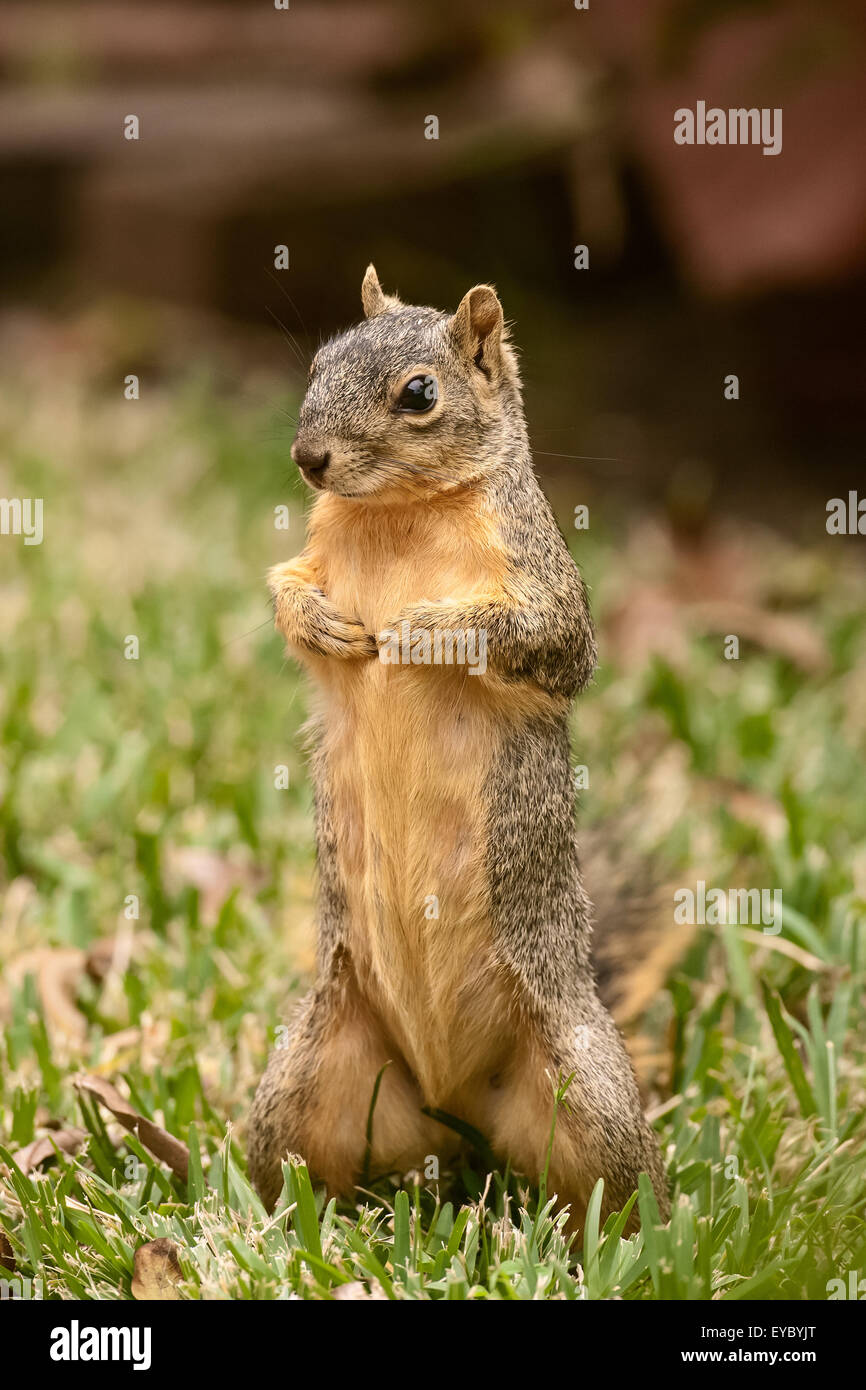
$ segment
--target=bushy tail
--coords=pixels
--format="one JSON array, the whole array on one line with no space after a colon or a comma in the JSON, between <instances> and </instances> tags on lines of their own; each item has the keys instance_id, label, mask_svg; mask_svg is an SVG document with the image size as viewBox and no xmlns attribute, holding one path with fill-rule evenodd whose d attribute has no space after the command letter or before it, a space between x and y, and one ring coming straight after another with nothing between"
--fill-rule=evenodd
<instances>
[{"instance_id":1,"label":"bushy tail","mask_svg":"<svg viewBox=\"0 0 866 1390\"><path fill-rule=\"evenodd\" d=\"M626 1036L626 1042L641 1081L660 1076L660 1045L641 1033L638 1024L689 947L695 928L674 923L673 887L659 882L648 859L635 853L615 826L606 824L582 832L579 837L581 867L586 888L594 908L593 959L601 998Z\"/></svg>"}]
</instances>

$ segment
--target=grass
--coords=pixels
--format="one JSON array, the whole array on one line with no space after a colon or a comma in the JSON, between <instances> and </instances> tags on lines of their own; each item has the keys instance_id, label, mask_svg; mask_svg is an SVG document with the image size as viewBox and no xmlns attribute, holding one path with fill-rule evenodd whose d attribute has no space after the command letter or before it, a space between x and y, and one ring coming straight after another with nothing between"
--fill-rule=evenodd
<instances>
[{"instance_id":1,"label":"grass","mask_svg":"<svg viewBox=\"0 0 866 1390\"><path fill-rule=\"evenodd\" d=\"M576 714L579 757L592 771L581 814L590 823L628 806L638 813L640 841L684 887L700 872L710 884L782 888L785 920L779 937L734 927L699 930L641 1027L655 1060L648 1083L674 1191L673 1220L662 1228L650 1189L639 1191L640 1232L623 1239L626 1211L599 1228L600 1189L594 1195L581 1248L569 1248L562 1213L532 1185L474 1162L440 1179L379 1180L353 1204L326 1203L300 1162L286 1163L284 1192L275 1214L266 1215L245 1176L244 1131L249 1101L291 994L313 968L311 795L297 732L305 713L305 686L272 631L262 577L268 564L300 547L303 501L287 460L288 437L268 437L275 412L192 374L129 403L61 368L8 383L0 398L4 494L45 498L45 543L0 537L2 778L0 952L6 983L0 1063L0 1218L21 1276L40 1280L44 1298L130 1299L135 1249L162 1236L177 1245L181 1297L199 1299L373 1296L418 1299L825 1299L829 1280L866 1269L864 1106L864 881L866 877L866 605L851 553L758 536L751 562L777 610L793 611L818 634L827 657L818 674L803 674L794 654L745 642L738 663L722 660L720 639L686 632L683 649L628 665L610 635L606 663ZM605 634L637 610L649 584L646 556L596 510L578 548ZM72 1082L80 1071L112 1080L136 1108L190 1147L189 1175L181 1179ZM25 1173L12 1156L36 1138L73 1127L87 1134L79 1150ZM71 962L72 994L49 987L59 960ZM288 507L288 530L274 529L277 506Z\"/></svg>"}]
</instances>

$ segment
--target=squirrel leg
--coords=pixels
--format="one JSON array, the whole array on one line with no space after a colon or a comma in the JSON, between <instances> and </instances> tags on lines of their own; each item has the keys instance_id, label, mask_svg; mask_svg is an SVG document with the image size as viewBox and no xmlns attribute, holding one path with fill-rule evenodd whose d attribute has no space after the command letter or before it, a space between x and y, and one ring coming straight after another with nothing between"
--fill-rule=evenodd
<instances>
[{"instance_id":1,"label":"squirrel leg","mask_svg":"<svg viewBox=\"0 0 866 1390\"><path fill-rule=\"evenodd\" d=\"M573 1076L557 1115L547 1188L571 1208L571 1228L581 1228L589 1198L599 1177L604 1179L602 1222L610 1212L621 1208L636 1189L641 1171L650 1175L663 1221L669 1217L669 1203L666 1178L657 1141L643 1114L637 1084L623 1041L610 1016L597 1000L556 1047L536 1035L522 1044L490 1098L493 1102L489 1132L494 1150L510 1157L515 1168L535 1180L544 1171L554 1113L553 1087ZM627 1230L635 1229L637 1218L633 1215Z\"/></svg>"},{"instance_id":2,"label":"squirrel leg","mask_svg":"<svg viewBox=\"0 0 866 1390\"><path fill-rule=\"evenodd\" d=\"M307 994L285 1045L274 1051L258 1088L251 1112L248 1145L251 1178L267 1207L274 1207L282 1185L282 1161L288 1153L297 1153L307 1162L313 1181L324 1181L331 1195L351 1193L367 1166L370 1176L423 1164L425 1154L437 1151L439 1126L422 1114L418 1089L396 1047L389 1042L374 1012L359 991L349 966L341 968ZM376 1081L384 1065L372 1120L372 1143L367 1154L367 1129Z\"/></svg>"}]
</instances>

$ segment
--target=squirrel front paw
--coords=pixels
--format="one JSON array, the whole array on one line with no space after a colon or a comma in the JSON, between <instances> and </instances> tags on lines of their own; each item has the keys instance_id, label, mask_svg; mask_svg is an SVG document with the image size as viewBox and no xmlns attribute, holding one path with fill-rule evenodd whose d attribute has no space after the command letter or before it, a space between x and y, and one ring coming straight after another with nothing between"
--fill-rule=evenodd
<instances>
[{"instance_id":1,"label":"squirrel front paw","mask_svg":"<svg viewBox=\"0 0 866 1390\"><path fill-rule=\"evenodd\" d=\"M391 621L378 630L376 636L380 661L384 664L401 665L466 666L472 675L483 675L487 668L487 632L472 620L479 611L448 600L425 601L407 606Z\"/></svg>"},{"instance_id":2,"label":"squirrel front paw","mask_svg":"<svg viewBox=\"0 0 866 1390\"><path fill-rule=\"evenodd\" d=\"M305 628L300 644L323 655L346 659L366 659L377 656L377 645L375 637L366 630L360 621L340 615L326 599L314 612Z\"/></svg>"},{"instance_id":3,"label":"squirrel front paw","mask_svg":"<svg viewBox=\"0 0 866 1390\"><path fill-rule=\"evenodd\" d=\"M271 570L269 582L274 604L275 625L290 645L324 656L342 659L363 659L375 657L377 653L376 641L359 620L341 614L322 591L313 584L299 580L288 565Z\"/></svg>"},{"instance_id":4,"label":"squirrel front paw","mask_svg":"<svg viewBox=\"0 0 866 1390\"><path fill-rule=\"evenodd\" d=\"M468 615L466 610L447 600L428 600L407 605L390 621L382 626L376 635L380 648L393 640L395 635L399 638L407 637L409 641L416 633L425 632L433 633L446 630L457 631L466 627Z\"/></svg>"}]
</instances>

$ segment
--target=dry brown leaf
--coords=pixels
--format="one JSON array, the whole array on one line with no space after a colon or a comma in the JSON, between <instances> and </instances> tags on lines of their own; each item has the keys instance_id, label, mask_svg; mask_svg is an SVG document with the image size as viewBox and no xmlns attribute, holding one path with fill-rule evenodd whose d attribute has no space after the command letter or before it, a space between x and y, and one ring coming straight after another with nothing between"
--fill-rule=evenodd
<instances>
[{"instance_id":1,"label":"dry brown leaf","mask_svg":"<svg viewBox=\"0 0 866 1390\"><path fill-rule=\"evenodd\" d=\"M9 1239L5 1232L0 1229L0 1267L10 1272L15 1272L16 1265L13 1248Z\"/></svg>"},{"instance_id":2,"label":"dry brown leaf","mask_svg":"<svg viewBox=\"0 0 866 1390\"><path fill-rule=\"evenodd\" d=\"M89 976L96 982L101 982L106 976L113 965L117 946L117 941L115 936L101 938L91 944L88 948L86 956L86 969Z\"/></svg>"},{"instance_id":3,"label":"dry brown leaf","mask_svg":"<svg viewBox=\"0 0 866 1390\"><path fill-rule=\"evenodd\" d=\"M62 949L47 953L41 964L38 974L38 983L48 1028L60 1033L72 1042L81 1043L86 1041L89 1029L88 1021L77 1007L77 989L85 966L85 957L83 951L72 949Z\"/></svg>"},{"instance_id":4,"label":"dry brown leaf","mask_svg":"<svg viewBox=\"0 0 866 1390\"><path fill-rule=\"evenodd\" d=\"M203 846L169 846L165 855L165 868L168 879L176 884L189 884L199 890L201 920L206 926L215 924L225 901L235 889L245 887L254 891L261 883L261 873L251 863L221 855Z\"/></svg>"},{"instance_id":5,"label":"dry brown leaf","mask_svg":"<svg viewBox=\"0 0 866 1390\"><path fill-rule=\"evenodd\" d=\"M647 585L633 590L628 596L606 619L602 632L602 649L607 657L609 653L626 669L638 669L646 665L654 654L662 655L675 666L686 659L687 649L679 602L670 592L661 586Z\"/></svg>"},{"instance_id":6,"label":"dry brown leaf","mask_svg":"<svg viewBox=\"0 0 866 1390\"><path fill-rule=\"evenodd\" d=\"M688 611L688 618L692 625L700 630L722 634L733 634L754 644L784 657L808 674L820 674L829 667L829 656L821 634L807 618L790 614L772 612L747 603L711 600L691 605Z\"/></svg>"},{"instance_id":7,"label":"dry brown leaf","mask_svg":"<svg viewBox=\"0 0 866 1390\"><path fill-rule=\"evenodd\" d=\"M723 778L704 778L695 783L695 790L705 795L709 800L725 806L735 818L762 831L772 840L784 834L787 828L787 817L783 807L776 799L731 779Z\"/></svg>"},{"instance_id":8,"label":"dry brown leaf","mask_svg":"<svg viewBox=\"0 0 866 1390\"><path fill-rule=\"evenodd\" d=\"M161 1161L165 1162L179 1178L186 1182L188 1175L189 1151L186 1145L150 1120L138 1113L111 1083L102 1078L90 1075L79 1075L74 1082L77 1089L93 1096L111 1112L129 1132L134 1133L149 1150Z\"/></svg>"},{"instance_id":9,"label":"dry brown leaf","mask_svg":"<svg viewBox=\"0 0 866 1390\"><path fill-rule=\"evenodd\" d=\"M41 948L23 953L10 963L7 973L8 984L18 988L28 975L34 976L44 1012L46 1025L53 1040L59 1040L79 1046L86 1042L89 1024L76 1005L77 988L85 967L85 952L72 948Z\"/></svg>"},{"instance_id":10,"label":"dry brown leaf","mask_svg":"<svg viewBox=\"0 0 866 1390\"><path fill-rule=\"evenodd\" d=\"M182 1298L176 1286L183 1278L176 1245L168 1238L159 1238L136 1249L134 1256L134 1268L131 1290L134 1298L139 1301L176 1301Z\"/></svg>"},{"instance_id":11,"label":"dry brown leaf","mask_svg":"<svg viewBox=\"0 0 866 1390\"><path fill-rule=\"evenodd\" d=\"M16 1164L25 1175L43 1163L55 1158L57 1149L69 1155L75 1155L83 1145L88 1136L86 1131L75 1127L70 1127L54 1131L47 1135L34 1140L29 1144L12 1154Z\"/></svg>"},{"instance_id":12,"label":"dry brown leaf","mask_svg":"<svg viewBox=\"0 0 866 1390\"><path fill-rule=\"evenodd\" d=\"M622 574L615 604L602 625L602 652L610 651L624 667L641 667L656 653L676 666L684 660L689 633L736 635L786 658L810 675L825 672L830 660L821 635L810 619L769 606L779 590L778 577L782 560L795 557L761 528L751 528L743 535L720 525L690 536L653 517L632 527L626 544ZM797 551L796 566L802 567L802 555Z\"/></svg>"}]
</instances>

